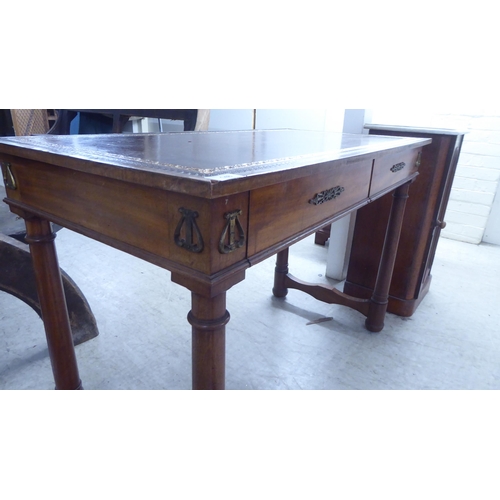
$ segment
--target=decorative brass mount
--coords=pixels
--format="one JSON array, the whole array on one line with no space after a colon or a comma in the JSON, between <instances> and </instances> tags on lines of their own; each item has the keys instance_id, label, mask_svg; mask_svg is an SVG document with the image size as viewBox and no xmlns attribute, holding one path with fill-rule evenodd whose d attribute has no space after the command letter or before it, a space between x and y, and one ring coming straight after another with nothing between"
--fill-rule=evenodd
<instances>
[{"instance_id":1,"label":"decorative brass mount","mask_svg":"<svg viewBox=\"0 0 500 500\"><path fill-rule=\"evenodd\" d=\"M405 162L401 162L392 166L390 170L391 170L391 172L395 173L401 170L406 166Z\"/></svg>"},{"instance_id":2,"label":"decorative brass mount","mask_svg":"<svg viewBox=\"0 0 500 500\"><path fill-rule=\"evenodd\" d=\"M2 163L2 170L4 183L5 187L12 190L16 190L17 189L17 185L9 163Z\"/></svg>"},{"instance_id":3,"label":"decorative brass mount","mask_svg":"<svg viewBox=\"0 0 500 500\"><path fill-rule=\"evenodd\" d=\"M175 230L174 237L175 242L178 246L194 253L199 253L203 251L204 245L203 238L195 220L198 216L198 212L180 207L179 211L182 215L181 219L178 224ZM184 226L184 238L181 237L181 233Z\"/></svg>"},{"instance_id":4,"label":"decorative brass mount","mask_svg":"<svg viewBox=\"0 0 500 500\"><path fill-rule=\"evenodd\" d=\"M237 210L225 214L226 223L219 242L219 253L226 254L233 252L234 250L243 246L245 242L245 236L243 228L238 217L242 214L242 210ZM236 230L238 233L238 239L236 239Z\"/></svg>"},{"instance_id":5,"label":"decorative brass mount","mask_svg":"<svg viewBox=\"0 0 500 500\"><path fill-rule=\"evenodd\" d=\"M421 150L418 154L416 162L416 168L418 169L420 167L421 163L421 157L422 153Z\"/></svg>"},{"instance_id":6,"label":"decorative brass mount","mask_svg":"<svg viewBox=\"0 0 500 500\"><path fill-rule=\"evenodd\" d=\"M318 205L336 198L345 191L344 187L337 186L321 192L316 194L313 198L309 200L309 204Z\"/></svg>"}]
</instances>

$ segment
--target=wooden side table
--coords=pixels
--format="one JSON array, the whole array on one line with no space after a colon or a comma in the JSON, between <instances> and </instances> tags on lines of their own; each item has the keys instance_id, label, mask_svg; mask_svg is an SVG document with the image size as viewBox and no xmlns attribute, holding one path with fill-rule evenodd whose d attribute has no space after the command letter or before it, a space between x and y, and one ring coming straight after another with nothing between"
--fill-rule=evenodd
<instances>
[{"instance_id":1,"label":"wooden side table","mask_svg":"<svg viewBox=\"0 0 500 500\"><path fill-rule=\"evenodd\" d=\"M401 316L408 317L412 315L428 291L431 281L431 270L441 229L445 227L444 217L463 140L464 132L456 130L442 129L430 129L376 125L366 125L370 135L399 136L432 139L432 144L423 149L419 171L420 175L410 187L409 198L405 211L399 247L394 270L394 277L390 289L388 311ZM364 298L371 296L377 273L377 268L383 245L383 229L386 225L391 203L391 197L386 195L358 211L356 221L348 270L344 291L353 296Z\"/></svg>"}]
</instances>

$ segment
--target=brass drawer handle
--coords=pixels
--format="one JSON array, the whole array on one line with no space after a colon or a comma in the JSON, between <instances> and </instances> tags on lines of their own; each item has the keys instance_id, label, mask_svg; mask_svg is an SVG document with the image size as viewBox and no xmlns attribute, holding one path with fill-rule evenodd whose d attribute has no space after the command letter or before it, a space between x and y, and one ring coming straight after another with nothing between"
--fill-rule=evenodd
<instances>
[{"instance_id":1,"label":"brass drawer handle","mask_svg":"<svg viewBox=\"0 0 500 500\"><path fill-rule=\"evenodd\" d=\"M17 189L17 185L9 163L2 163L2 169L4 184L7 189L15 190Z\"/></svg>"},{"instance_id":2,"label":"brass drawer handle","mask_svg":"<svg viewBox=\"0 0 500 500\"><path fill-rule=\"evenodd\" d=\"M419 152L418 153L417 159L415 165L417 169L419 169L421 164L421 153L422 155L421 151Z\"/></svg>"},{"instance_id":3,"label":"brass drawer handle","mask_svg":"<svg viewBox=\"0 0 500 500\"><path fill-rule=\"evenodd\" d=\"M326 202L334 199L341 195L344 192L345 188L340 186L337 186L321 192L316 194L313 198L309 200L309 203L315 205L319 205Z\"/></svg>"},{"instance_id":4,"label":"brass drawer handle","mask_svg":"<svg viewBox=\"0 0 500 500\"><path fill-rule=\"evenodd\" d=\"M390 170L391 170L391 172L395 173L401 170L406 166L405 162L401 162L392 166Z\"/></svg>"},{"instance_id":5,"label":"brass drawer handle","mask_svg":"<svg viewBox=\"0 0 500 500\"><path fill-rule=\"evenodd\" d=\"M227 221L220 239L219 242L219 252L223 254L228 254L243 246L245 242L245 237L244 230L239 220L239 216L242 214L242 210L235 210L235 211L227 213L224 216ZM238 239L236 239L236 233L238 233Z\"/></svg>"},{"instance_id":6,"label":"brass drawer handle","mask_svg":"<svg viewBox=\"0 0 500 500\"><path fill-rule=\"evenodd\" d=\"M204 248L204 244L202 236L195 219L200 215L195 211L182 207L178 210L182 216L174 232L174 242L180 247L194 253L201 253ZM184 238L180 235L184 232Z\"/></svg>"}]
</instances>

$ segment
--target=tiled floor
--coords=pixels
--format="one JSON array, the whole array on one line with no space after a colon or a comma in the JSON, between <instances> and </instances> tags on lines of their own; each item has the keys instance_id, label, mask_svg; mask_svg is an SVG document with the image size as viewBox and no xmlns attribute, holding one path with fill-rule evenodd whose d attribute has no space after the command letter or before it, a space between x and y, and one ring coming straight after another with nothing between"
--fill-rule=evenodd
<instances>
[{"instance_id":1,"label":"tiled floor","mask_svg":"<svg viewBox=\"0 0 500 500\"><path fill-rule=\"evenodd\" d=\"M441 238L433 268L433 281L429 293L413 316L405 319L389 314L383 331L377 334L366 332L362 315L347 308L325 304L292 289L284 301L272 297L274 257L248 270L246 280L228 291L227 307L232 318L227 326L226 389L500 389L500 247L483 244L478 246ZM95 314L100 332L98 337L75 348L85 390L110 389L191 389L191 350L190 329L186 316L190 308L190 293L185 289L172 283L168 272L65 229L59 232L56 241L61 266L82 289ZM9 295L0 292L0 389L53 389L53 380L41 320L27 305ZM311 236L291 249L291 273L308 281L324 281L326 249L315 245ZM324 322L309 324L320 318L333 318Z\"/></svg>"}]
</instances>

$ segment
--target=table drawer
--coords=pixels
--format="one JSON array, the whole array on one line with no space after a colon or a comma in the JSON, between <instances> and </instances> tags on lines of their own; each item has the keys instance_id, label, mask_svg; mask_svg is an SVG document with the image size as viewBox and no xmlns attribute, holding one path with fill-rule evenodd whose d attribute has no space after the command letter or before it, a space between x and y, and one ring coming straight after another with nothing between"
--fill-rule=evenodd
<instances>
[{"instance_id":1,"label":"table drawer","mask_svg":"<svg viewBox=\"0 0 500 500\"><path fill-rule=\"evenodd\" d=\"M379 192L400 181L414 173L418 170L418 162L421 149L418 148L400 153L394 153L383 157L375 159L373 171L373 175L370 192L370 196L374 196Z\"/></svg>"},{"instance_id":2,"label":"table drawer","mask_svg":"<svg viewBox=\"0 0 500 500\"><path fill-rule=\"evenodd\" d=\"M368 197L372 165L372 159L355 162L327 165L316 173L277 185L268 186L251 191L250 196L248 256L250 257L310 228L360 202Z\"/></svg>"}]
</instances>

